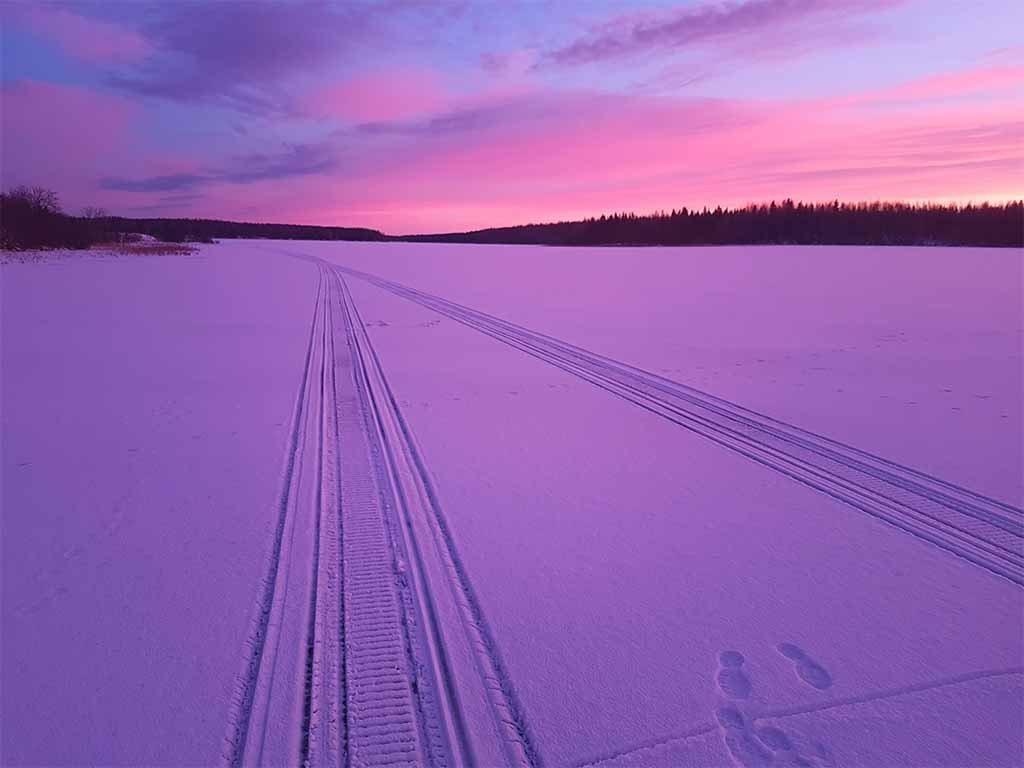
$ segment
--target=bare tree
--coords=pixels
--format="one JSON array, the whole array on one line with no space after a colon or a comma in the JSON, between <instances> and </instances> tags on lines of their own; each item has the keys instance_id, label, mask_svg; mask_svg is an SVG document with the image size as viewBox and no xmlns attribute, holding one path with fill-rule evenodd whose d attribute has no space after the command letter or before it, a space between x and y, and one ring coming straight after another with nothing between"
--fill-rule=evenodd
<instances>
[{"instance_id":1,"label":"bare tree","mask_svg":"<svg viewBox=\"0 0 1024 768\"><path fill-rule=\"evenodd\" d=\"M22 201L38 212L46 214L58 214L62 212L57 193L51 190L36 186L31 187L22 185L12 188L8 193L9 198L16 201Z\"/></svg>"},{"instance_id":2,"label":"bare tree","mask_svg":"<svg viewBox=\"0 0 1024 768\"><path fill-rule=\"evenodd\" d=\"M0 247L18 249L45 248L84 248L95 242L102 227L100 222L93 224L63 214L57 194L51 190L36 186L17 186L0 195Z\"/></svg>"},{"instance_id":3,"label":"bare tree","mask_svg":"<svg viewBox=\"0 0 1024 768\"><path fill-rule=\"evenodd\" d=\"M110 214L106 209L96 206L87 206L82 209L82 218L89 219L99 219L108 218Z\"/></svg>"}]
</instances>

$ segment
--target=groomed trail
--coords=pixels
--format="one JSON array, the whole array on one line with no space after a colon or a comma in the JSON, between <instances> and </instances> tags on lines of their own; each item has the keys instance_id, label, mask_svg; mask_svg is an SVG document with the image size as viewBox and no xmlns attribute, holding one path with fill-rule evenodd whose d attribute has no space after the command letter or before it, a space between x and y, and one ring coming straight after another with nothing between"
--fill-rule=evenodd
<instances>
[{"instance_id":1,"label":"groomed trail","mask_svg":"<svg viewBox=\"0 0 1024 768\"><path fill-rule=\"evenodd\" d=\"M516 701L424 469L340 272L316 261L318 288L284 464L277 518L233 702L222 761L227 766L325 765L344 766L529 766L537 764Z\"/></svg>"},{"instance_id":2,"label":"groomed trail","mask_svg":"<svg viewBox=\"0 0 1024 768\"><path fill-rule=\"evenodd\" d=\"M316 268L318 285L283 468L277 515L232 706L223 755L226 766L539 766L540 761L522 710L420 455L345 280L354 277L450 318L539 359L773 471L827 495L1015 584L1024 585L1024 513L1019 509L926 474L772 418L663 377L414 288L304 254L281 251Z\"/></svg>"}]
</instances>

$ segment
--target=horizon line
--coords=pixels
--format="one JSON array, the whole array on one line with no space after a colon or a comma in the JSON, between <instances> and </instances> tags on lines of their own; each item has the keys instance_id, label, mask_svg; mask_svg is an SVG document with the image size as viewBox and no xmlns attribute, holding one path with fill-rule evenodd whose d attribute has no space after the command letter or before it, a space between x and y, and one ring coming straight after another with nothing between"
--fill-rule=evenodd
<instances>
[{"instance_id":1,"label":"horizon line","mask_svg":"<svg viewBox=\"0 0 1024 768\"><path fill-rule=\"evenodd\" d=\"M597 220L602 217L623 216L641 218L652 218L670 215L674 212L686 211L691 214L712 213L720 209L723 213L736 212L775 205L780 206L788 202L795 206L814 207L838 204L847 207L878 205L900 205L916 208L932 208L959 209L974 207L1005 207L1016 204L1024 205L1024 193L1018 195L998 196L987 198L954 199L950 198L922 198L859 200L834 198L813 200L799 200L790 197L766 199L748 202L741 205L704 204L699 207L683 205L677 208L661 208L643 213L632 210L616 210L570 218L542 221L529 221L515 224L493 225L471 229L391 234L377 228L355 224L319 224L270 220L251 220L198 216L141 216L110 214L107 218L146 220L175 220L218 221L227 223L365 230L390 238L426 237L469 234L497 230L542 226L552 226ZM79 215L67 214L79 218L85 218Z\"/></svg>"}]
</instances>

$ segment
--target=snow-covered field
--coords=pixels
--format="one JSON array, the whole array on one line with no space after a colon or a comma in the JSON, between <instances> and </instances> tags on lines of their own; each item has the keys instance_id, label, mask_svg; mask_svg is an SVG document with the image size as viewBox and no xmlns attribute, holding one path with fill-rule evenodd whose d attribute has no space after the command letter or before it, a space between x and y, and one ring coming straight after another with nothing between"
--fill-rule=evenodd
<instances>
[{"instance_id":1,"label":"snow-covered field","mask_svg":"<svg viewBox=\"0 0 1024 768\"><path fill-rule=\"evenodd\" d=\"M3 604L3 763L7 765L205 764L217 753L262 563L315 286L303 268L283 259L224 250L193 256L102 258L79 256L2 267Z\"/></svg>"},{"instance_id":2,"label":"snow-covered field","mask_svg":"<svg viewBox=\"0 0 1024 768\"><path fill-rule=\"evenodd\" d=\"M242 241L203 247L196 256L73 257L2 266L2 764L276 764L586 766L1012 766L1024 763L1024 540L1022 536L1022 261L1020 252L959 249L813 248L603 249Z\"/></svg>"}]
</instances>

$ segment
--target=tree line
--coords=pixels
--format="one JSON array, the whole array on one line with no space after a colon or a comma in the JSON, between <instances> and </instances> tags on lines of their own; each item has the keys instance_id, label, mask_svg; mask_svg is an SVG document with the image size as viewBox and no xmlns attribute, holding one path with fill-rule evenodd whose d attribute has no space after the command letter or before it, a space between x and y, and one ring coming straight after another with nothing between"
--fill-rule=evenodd
<instances>
[{"instance_id":1,"label":"tree line","mask_svg":"<svg viewBox=\"0 0 1024 768\"><path fill-rule=\"evenodd\" d=\"M382 240L386 237L378 231L364 228L239 222L205 219L173 218L130 218L111 216L100 208L86 207L78 217L63 212L56 193L44 188L21 186L0 194L0 248L11 250L46 248L85 249L95 244L122 242L130 234L148 235L166 243L211 242L217 239L246 238L317 240Z\"/></svg>"},{"instance_id":2,"label":"tree line","mask_svg":"<svg viewBox=\"0 0 1024 768\"><path fill-rule=\"evenodd\" d=\"M1024 203L948 205L882 202L864 203L795 203L791 200L731 209L681 209L645 215L618 213L580 220L487 229L458 233L389 237L376 230L364 228L241 222L180 218L130 218L111 216L99 208L85 208L78 217L64 213L55 192L39 187L17 187L0 195L0 249L85 248L94 244L124 241L131 234L145 234L167 243L210 242L216 239L249 238L316 240L407 241L584 246L607 245L718 245L741 244L873 245L930 245L1024 247Z\"/></svg>"},{"instance_id":3,"label":"tree line","mask_svg":"<svg viewBox=\"0 0 1024 768\"><path fill-rule=\"evenodd\" d=\"M732 209L692 210L686 208L647 215L619 213L575 221L486 229L463 233L408 236L402 240L437 242L526 244L577 246L610 245L719 245L750 244L865 245L928 245L1024 247L1024 201L962 205L916 204L892 202L811 204L787 200Z\"/></svg>"},{"instance_id":4,"label":"tree line","mask_svg":"<svg viewBox=\"0 0 1024 768\"><path fill-rule=\"evenodd\" d=\"M106 220L112 231L147 234L165 242L211 242L216 239L258 239L348 241L369 241L384 240L385 236L380 231L364 228L286 224L238 222L206 219L157 218L151 219L112 217Z\"/></svg>"},{"instance_id":5,"label":"tree line","mask_svg":"<svg viewBox=\"0 0 1024 768\"><path fill-rule=\"evenodd\" d=\"M92 209L83 212L83 217L70 217L63 213L57 196L53 191L38 187L27 187L21 186L0 194L0 248L11 250L34 248L85 248L104 236L100 226L86 216L93 213Z\"/></svg>"}]
</instances>

